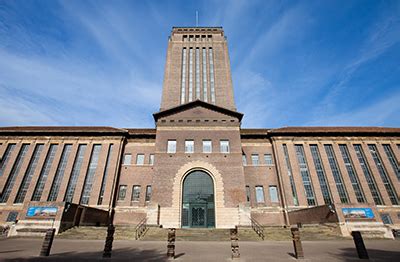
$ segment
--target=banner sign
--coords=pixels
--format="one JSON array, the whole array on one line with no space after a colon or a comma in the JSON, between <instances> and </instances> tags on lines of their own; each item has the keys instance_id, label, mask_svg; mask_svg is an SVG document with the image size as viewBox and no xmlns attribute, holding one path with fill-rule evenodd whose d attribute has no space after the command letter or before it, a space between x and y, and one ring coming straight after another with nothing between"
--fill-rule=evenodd
<instances>
[{"instance_id":1,"label":"banner sign","mask_svg":"<svg viewBox=\"0 0 400 262\"><path fill-rule=\"evenodd\" d=\"M56 216L57 210L59 208L55 207L29 207L26 216L29 217L52 217Z\"/></svg>"},{"instance_id":2,"label":"banner sign","mask_svg":"<svg viewBox=\"0 0 400 262\"><path fill-rule=\"evenodd\" d=\"M342 208L342 210L343 214L346 219L372 219L375 217L371 208Z\"/></svg>"}]
</instances>

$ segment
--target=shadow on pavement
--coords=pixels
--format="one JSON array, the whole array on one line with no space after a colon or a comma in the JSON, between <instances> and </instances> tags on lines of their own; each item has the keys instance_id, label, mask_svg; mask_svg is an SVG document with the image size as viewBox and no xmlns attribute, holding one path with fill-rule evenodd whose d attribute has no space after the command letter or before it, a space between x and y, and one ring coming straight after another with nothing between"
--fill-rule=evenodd
<instances>
[{"instance_id":1,"label":"shadow on pavement","mask_svg":"<svg viewBox=\"0 0 400 262\"><path fill-rule=\"evenodd\" d=\"M375 261L383 261L387 262L392 261L400 261L400 251L393 251L374 249L368 249L367 247L367 250L370 260ZM361 261L358 258L357 252L355 248L344 248L339 250L342 251L338 254L333 254L331 255L343 261Z\"/></svg>"}]
</instances>

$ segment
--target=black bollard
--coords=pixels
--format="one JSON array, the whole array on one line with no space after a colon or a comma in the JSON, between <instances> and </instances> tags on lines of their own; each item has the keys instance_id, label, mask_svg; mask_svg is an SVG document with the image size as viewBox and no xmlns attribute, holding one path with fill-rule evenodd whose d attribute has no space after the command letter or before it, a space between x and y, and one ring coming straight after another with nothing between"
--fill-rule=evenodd
<instances>
[{"instance_id":1,"label":"black bollard","mask_svg":"<svg viewBox=\"0 0 400 262\"><path fill-rule=\"evenodd\" d=\"M240 257L239 247L238 240L238 229L236 225L234 229L230 229L231 245L232 255L232 259L239 259Z\"/></svg>"},{"instance_id":2,"label":"black bollard","mask_svg":"<svg viewBox=\"0 0 400 262\"><path fill-rule=\"evenodd\" d=\"M361 259L369 259L369 257L360 231L352 231L352 233L351 233L355 244L358 256Z\"/></svg>"},{"instance_id":3,"label":"black bollard","mask_svg":"<svg viewBox=\"0 0 400 262\"><path fill-rule=\"evenodd\" d=\"M170 228L168 233L167 254L167 258L170 259L175 259L175 245L176 233L176 229L174 228Z\"/></svg>"},{"instance_id":4,"label":"black bollard","mask_svg":"<svg viewBox=\"0 0 400 262\"><path fill-rule=\"evenodd\" d=\"M116 227L111 224L108 226L106 240L104 249L103 254L103 258L111 258L112 245L114 237L115 228Z\"/></svg>"},{"instance_id":5,"label":"black bollard","mask_svg":"<svg viewBox=\"0 0 400 262\"><path fill-rule=\"evenodd\" d=\"M295 254L295 258L298 259L303 259L304 257L304 252L303 250L301 241L300 236L299 228L294 227L290 229L292 230L291 231L293 243Z\"/></svg>"},{"instance_id":6,"label":"black bollard","mask_svg":"<svg viewBox=\"0 0 400 262\"><path fill-rule=\"evenodd\" d=\"M40 254L40 256L49 256L50 254L51 249L55 233L55 229L53 228L46 230L46 233L42 246Z\"/></svg>"}]
</instances>

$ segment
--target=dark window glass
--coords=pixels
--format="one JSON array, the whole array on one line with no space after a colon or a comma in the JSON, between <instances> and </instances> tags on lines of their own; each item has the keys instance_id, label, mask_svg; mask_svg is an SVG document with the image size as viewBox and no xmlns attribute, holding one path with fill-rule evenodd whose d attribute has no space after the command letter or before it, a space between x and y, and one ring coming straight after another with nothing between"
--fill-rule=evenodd
<instances>
[{"instance_id":1,"label":"dark window glass","mask_svg":"<svg viewBox=\"0 0 400 262\"><path fill-rule=\"evenodd\" d=\"M392 220L389 214L385 213L381 213L380 215L383 223L386 224L393 224Z\"/></svg>"},{"instance_id":2,"label":"dark window glass","mask_svg":"<svg viewBox=\"0 0 400 262\"><path fill-rule=\"evenodd\" d=\"M101 150L101 144L97 144L93 146L92 153L90 159L88 168L83 187L81 199L80 203L83 204L88 204L89 202L90 196L92 189L93 183L95 178L95 174L98 164L99 155Z\"/></svg>"},{"instance_id":3,"label":"dark window glass","mask_svg":"<svg viewBox=\"0 0 400 262\"><path fill-rule=\"evenodd\" d=\"M329 144L324 145L324 146L328 159L328 160L332 173L338 192L341 203L349 203L347 193L340 170L338 166L336 158L334 153L333 146Z\"/></svg>"},{"instance_id":4,"label":"dark window glass","mask_svg":"<svg viewBox=\"0 0 400 262\"><path fill-rule=\"evenodd\" d=\"M297 193L294 180L289 156L287 146L288 145L284 144L282 145L285 158L285 161L288 173L290 183L292 194L294 205L297 206L299 205L297 194Z\"/></svg>"},{"instance_id":5,"label":"dark window glass","mask_svg":"<svg viewBox=\"0 0 400 262\"><path fill-rule=\"evenodd\" d=\"M112 154L113 148L113 144L110 144L107 156L106 165L105 167L103 176L102 181L99 197L98 201L98 205L101 205L104 197L105 187L106 187L107 179L109 171L110 159Z\"/></svg>"},{"instance_id":6,"label":"dark window glass","mask_svg":"<svg viewBox=\"0 0 400 262\"><path fill-rule=\"evenodd\" d=\"M139 201L140 197L141 187L140 185L134 185L132 189L132 195L131 200L134 201Z\"/></svg>"},{"instance_id":7,"label":"dark window glass","mask_svg":"<svg viewBox=\"0 0 400 262\"><path fill-rule=\"evenodd\" d=\"M7 217L6 222L16 222L18 216L18 212L12 211L10 212L9 213Z\"/></svg>"},{"instance_id":8,"label":"dark window glass","mask_svg":"<svg viewBox=\"0 0 400 262\"><path fill-rule=\"evenodd\" d=\"M119 187L118 198L116 198L120 201L124 200L126 196L126 194L127 186L125 185L120 185Z\"/></svg>"},{"instance_id":9,"label":"dark window glass","mask_svg":"<svg viewBox=\"0 0 400 262\"><path fill-rule=\"evenodd\" d=\"M86 152L87 145L83 144L79 144L78 150L73 166L70 178L68 184L64 199L65 202L71 202L73 199L74 193L80 172L83 161L85 150Z\"/></svg>"},{"instance_id":10,"label":"dark window glass","mask_svg":"<svg viewBox=\"0 0 400 262\"><path fill-rule=\"evenodd\" d=\"M152 192L152 188L149 184L146 188L146 192L145 201L150 201L151 199Z\"/></svg>"},{"instance_id":11,"label":"dark window glass","mask_svg":"<svg viewBox=\"0 0 400 262\"><path fill-rule=\"evenodd\" d=\"M248 186L246 186L246 201L249 202L250 202L250 187Z\"/></svg>"},{"instance_id":12,"label":"dark window glass","mask_svg":"<svg viewBox=\"0 0 400 262\"><path fill-rule=\"evenodd\" d=\"M48 198L48 201L56 201L61 183L63 178L68 159L70 153L72 148L72 144L66 144L64 147L59 163L57 169Z\"/></svg>"},{"instance_id":13,"label":"dark window glass","mask_svg":"<svg viewBox=\"0 0 400 262\"><path fill-rule=\"evenodd\" d=\"M321 160L320 154L319 152L318 145L310 145L310 148L317 175L320 185L321 190L325 204L329 205L330 204L332 203L331 194L327 181L322 161Z\"/></svg>"},{"instance_id":14,"label":"dark window glass","mask_svg":"<svg viewBox=\"0 0 400 262\"><path fill-rule=\"evenodd\" d=\"M2 176L9 160L12 153L16 146L16 144L8 144L8 145L5 152L3 156L0 160L0 177Z\"/></svg>"},{"instance_id":15,"label":"dark window glass","mask_svg":"<svg viewBox=\"0 0 400 262\"><path fill-rule=\"evenodd\" d=\"M305 156L304 151L303 145L295 145L296 156L297 156L299 166L302 179L307 199L308 205L311 206L315 206L316 204L314 192L311 180L309 173L308 167Z\"/></svg>"},{"instance_id":16,"label":"dark window glass","mask_svg":"<svg viewBox=\"0 0 400 262\"><path fill-rule=\"evenodd\" d=\"M398 180L399 182L400 180L400 168L397 160L394 154L390 145L388 144L384 144L383 147L386 154L393 169L394 173L395 173Z\"/></svg>"}]
</instances>

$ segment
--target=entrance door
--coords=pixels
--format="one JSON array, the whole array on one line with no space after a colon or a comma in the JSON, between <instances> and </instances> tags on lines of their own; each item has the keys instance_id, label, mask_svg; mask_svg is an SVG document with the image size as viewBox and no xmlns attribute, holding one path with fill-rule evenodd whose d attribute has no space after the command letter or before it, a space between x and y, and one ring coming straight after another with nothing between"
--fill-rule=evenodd
<instances>
[{"instance_id":1,"label":"entrance door","mask_svg":"<svg viewBox=\"0 0 400 262\"><path fill-rule=\"evenodd\" d=\"M193 227L197 228L206 227L215 227L214 195L214 187L212 178L206 173L202 171L195 171L187 175L183 183L182 216L182 227Z\"/></svg>"}]
</instances>

